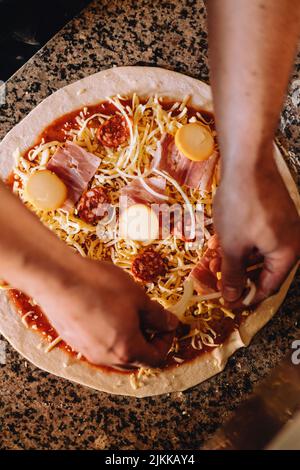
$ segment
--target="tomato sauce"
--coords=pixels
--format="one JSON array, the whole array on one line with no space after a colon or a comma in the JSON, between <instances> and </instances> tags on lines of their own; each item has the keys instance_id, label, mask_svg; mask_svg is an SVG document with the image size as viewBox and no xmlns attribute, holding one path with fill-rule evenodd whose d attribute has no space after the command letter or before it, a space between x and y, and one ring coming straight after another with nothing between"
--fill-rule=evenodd
<instances>
[{"instance_id":1,"label":"tomato sauce","mask_svg":"<svg viewBox=\"0 0 300 470\"><path fill-rule=\"evenodd\" d=\"M38 305L34 305L30 298L23 293L15 289L10 289L8 292L9 298L16 308L21 317L27 314L26 319L29 328L37 331L49 344L57 338L58 334L52 326L46 316ZM24 156L26 158L31 149L40 144L43 139L45 143L53 141L58 141L63 142L67 140L67 135L63 130L75 129L78 128L77 118L84 108L80 108L65 115L57 119L44 129L32 147L28 149ZM222 322L217 322L213 327L217 334L215 341L217 343L223 343L228 337L232 331L238 327L242 320L242 316L238 313L235 320L228 318L223 319ZM201 351L192 347L190 338L180 341L180 350L174 355L179 357L184 362L191 361L213 348L203 345ZM115 115L118 110L112 103L106 102L102 102L95 105L85 107L85 120L97 113L109 116ZM187 116L189 120L200 112L204 120L209 124L212 129L215 129L213 113L188 106ZM79 354L63 341L54 346L63 350L69 355L76 358ZM159 103L165 111L170 111L176 101L164 100ZM179 365L170 354L163 366L167 368ZM189 327L185 325L181 325L178 331L178 337L183 336L188 333ZM111 373L116 371L110 367L92 365L106 372ZM6 181L7 185L12 188L15 179L13 173ZM131 99L120 100L123 106L131 106L132 102ZM181 111L178 108L172 111L173 116L179 115ZM92 119L88 124L91 127L99 124L98 120L94 123ZM123 371L124 374L132 373L132 371ZM81 358L82 361L89 362L85 359ZM147 103L144 99L143 103Z\"/></svg>"},{"instance_id":2,"label":"tomato sauce","mask_svg":"<svg viewBox=\"0 0 300 470\"><path fill-rule=\"evenodd\" d=\"M17 182L16 175L13 173L12 172L6 180L5 183L8 187L9 188L12 190L13 188L13 186L15 182L16 180Z\"/></svg>"},{"instance_id":3,"label":"tomato sauce","mask_svg":"<svg viewBox=\"0 0 300 470\"><path fill-rule=\"evenodd\" d=\"M85 108L85 119L87 119L95 114L101 114L106 115L109 117L115 115L119 110L111 103L106 101L98 104L78 109L66 114L55 120L48 126L44 130L37 139L33 146L28 149L24 156L26 158L29 152L44 139L45 143L57 140L55 141L65 142L67 139L67 135L63 130L75 129L79 127L76 119ZM196 109L190 106L187 106L187 117L189 119L195 116L200 112L205 121L209 123L211 128L215 130L215 126L213 114L207 111ZM165 111L170 111L175 102L175 101L166 100L159 102ZM128 106L131 107L132 101L130 98L125 100L119 100L124 107ZM172 111L172 115L175 117L181 112L178 108ZM92 127L95 123L91 120L88 125ZM142 104L146 104L146 100L139 100ZM99 125L98 120L95 125Z\"/></svg>"}]
</instances>

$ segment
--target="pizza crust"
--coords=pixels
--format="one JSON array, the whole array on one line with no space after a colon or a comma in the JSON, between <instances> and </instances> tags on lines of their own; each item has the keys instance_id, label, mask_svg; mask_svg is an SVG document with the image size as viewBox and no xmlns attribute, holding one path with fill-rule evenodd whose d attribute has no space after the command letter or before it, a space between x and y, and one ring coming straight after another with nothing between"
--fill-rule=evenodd
<instances>
[{"instance_id":1,"label":"pizza crust","mask_svg":"<svg viewBox=\"0 0 300 470\"><path fill-rule=\"evenodd\" d=\"M72 359L62 350L57 348L45 354L47 343L43 342L42 336L36 332L25 327L14 307L8 300L5 290L0 292L0 331L17 351L36 366L50 373L104 392L139 397L144 397L185 390L202 382L223 370L229 357L238 349L248 345L253 337L274 315L283 301L294 276L296 267L290 274L277 294L267 299L258 306L255 312L245 319L239 330L232 333L224 344L190 362L162 371L157 371L156 375L142 378L138 388L133 388L129 374L123 374L118 372L106 373L77 359ZM190 105L209 111L213 111L210 87L202 82L187 76L160 68L140 67L119 67L100 72L65 87L50 96L34 109L28 116L9 132L0 145L0 176L5 179L12 172L14 165L13 154L18 147L22 153L35 143L36 139L46 126L63 115L84 106L92 105L114 95L131 95L136 92L141 98L156 94L175 100L181 100L188 94L191 98ZM300 198L294 181L277 147L274 149L277 165L298 210L300 211Z\"/></svg>"}]
</instances>

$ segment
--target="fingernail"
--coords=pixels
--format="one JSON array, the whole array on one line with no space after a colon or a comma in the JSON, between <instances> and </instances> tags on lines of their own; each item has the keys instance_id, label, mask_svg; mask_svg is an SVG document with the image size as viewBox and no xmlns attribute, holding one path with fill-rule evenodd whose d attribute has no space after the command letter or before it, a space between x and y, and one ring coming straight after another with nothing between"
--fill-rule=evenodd
<instances>
[{"instance_id":1,"label":"fingernail","mask_svg":"<svg viewBox=\"0 0 300 470\"><path fill-rule=\"evenodd\" d=\"M172 330L176 329L178 325L178 320L176 316L170 313L169 315L168 324L169 329Z\"/></svg>"},{"instance_id":2,"label":"fingernail","mask_svg":"<svg viewBox=\"0 0 300 470\"><path fill-rule=\"evenodd\" d=\"M240 292L237 288L231 287L224 287L223 290L223 296L227 301L232 302L237 301L240 296Z\"/></svg>"}]
</instances>

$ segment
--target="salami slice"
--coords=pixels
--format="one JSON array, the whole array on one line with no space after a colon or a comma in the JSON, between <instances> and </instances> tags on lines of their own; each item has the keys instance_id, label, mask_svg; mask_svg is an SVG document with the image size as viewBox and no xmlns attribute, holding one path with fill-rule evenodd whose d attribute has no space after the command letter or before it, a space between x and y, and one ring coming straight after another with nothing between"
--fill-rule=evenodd
<instances>
[{"instance_id":1,"label":"salami slice","mask_svg":"<svg viewBox=\"0 0 300 470\"><path fill-rule=\"evenodd\" d=\"M97 138L102 145L108 147L115 148L124 143L128 140L129 136L129 131L128 126L124 117L119 115L115 115L99 127L97 134Z\"/></svg>"},{"instance_id":2,"label":"salami slice","mask_svg":"<svg viewBox=\"0 0 300 470\"><path fill-rule=\"evenodd\" d=\"M87 190L82 196L77 206L78 216L85 222L92 225L96 225L106 214L105 206L109 201L108 195L104 188L97 187Z\"/></svg>"},{"instance_id":3,"label":"salami slice","mask_svg":"<svg viewBox=\"0 0 300 470\"><path fill-rule=\"evenodd\" d=\"M155 251L151 248L147 248L137 255L133 261L131 270L136 280L144 282L154 282L159 276L163 276L166 272L167 268L165 261L159 253Z\"/></svg>"}]
</instances>

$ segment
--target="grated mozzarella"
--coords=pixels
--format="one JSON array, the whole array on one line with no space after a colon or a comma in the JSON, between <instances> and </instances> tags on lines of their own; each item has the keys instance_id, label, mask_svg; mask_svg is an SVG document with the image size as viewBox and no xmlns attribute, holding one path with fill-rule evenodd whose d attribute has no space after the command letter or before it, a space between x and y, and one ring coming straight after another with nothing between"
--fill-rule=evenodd
<instances>
[{"instance_id":1,"label":"grated mozzarella","mask_svg":"<svg viewBox=\"0 0 300 470\"><path fill-rule=\"evenodd\" d=\"M70 122L64 129L67 138L100 158L101 163L97 172L91 183L91 187L103 186L108 190L112 204L117 204L121 189L134 179L138 179L147 191L156 197L164 201L184 203L189 212L191 220L191 235L195 235L196 223L194 212L197 204L203 204L207 218L204 231L206 240L211 236L206 227L212 224L212 194L188 188L183 188L168 174L152 168L153 157L162 134L166 132L175 135L177 129L188 122L187 111L188 96L181 102L176 102L168 112L162 108L160 96L150 97L144 104L135 93L132 98L131 106L123 106L121 96L111 97L107 100L113 104L126 121L129 131L129 144L116 149L101 147L97 139L97 123L102 124L109 117L99 112L87 117L88 109L84 108L78 112L75 126L70 129ZM216 312L224 317L230 314L221 304L221 294L217 293L206 296L195 296L192 283L187 280L187 276L205 249L182 241L171 235L163 240L155 240L152 245L168 262L168 272L156 282L147 284L145 289L150 298L157 301L178 316L180 320L188 324L197 323L197 329L192 329L189 336L193 345L199 347L206 343L213 347L215 337L209 325ZM132 261L141 248L149 246L145 243L116 238L116 232L105 226L105 234L99 238L100 231L79 219L75 210L66 211L62 209L50 212L36 211L27 201L26 204L58 237L83 256L98 260L110 258L114 264L130 273ZM15 166L15 174L18 179L14 184L14 191L23 200L24 185L31 173L45 168L49 160L63 142L54 141L46 143L42 141L29 152L28 159L21 155L18 149L14 152ZM162 195L149 186L144 179L153 173L166 179L166 194ZM209 301L220 298L220 304L216 303L213 309ZM197 119L205 125L209 125L198 112ZM179 110L178 116L171 116L174 110ZM51 343L55 347L58 338ZM177 362L180 363L180 355L177 355ZM142 377L148 374L143 371Z\"/></svg>"}]
</instances>

